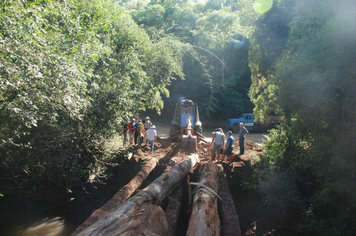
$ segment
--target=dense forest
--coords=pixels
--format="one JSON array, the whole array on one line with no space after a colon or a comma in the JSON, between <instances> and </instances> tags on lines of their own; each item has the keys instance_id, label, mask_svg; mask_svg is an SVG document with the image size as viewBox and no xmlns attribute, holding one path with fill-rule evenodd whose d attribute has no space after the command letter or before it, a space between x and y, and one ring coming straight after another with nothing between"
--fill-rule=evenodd
<instances>
[{"instance_id":1,"label":"dense forest","mask_svg":"<svg viewBox=\"0 0 356 236\"><path fill-rule=\"evenodd\" d=\"M35 204L69 206L72 199L71 191L75 188L85 188L88 193L96 190L88 185L105 177L105 163L118 161L106 144L120 129L122 122L145 112L154 112L169 120L172 115L173 104L187 97L200 104L201 118L204 122L223 121L244 112L252 112L261 120L273 113L283 117L283 123L271 131L262 156L254 168L255 181L249 186L261 192L274 220L272 228L287 228L290 235L356 235L356 157L356 145L352 144L356 139L356 3L352 0L156 0L149 1L131 0L2 0L0 7L0 202L10 197L31 206Z\"/></svg>"}]
</instances>

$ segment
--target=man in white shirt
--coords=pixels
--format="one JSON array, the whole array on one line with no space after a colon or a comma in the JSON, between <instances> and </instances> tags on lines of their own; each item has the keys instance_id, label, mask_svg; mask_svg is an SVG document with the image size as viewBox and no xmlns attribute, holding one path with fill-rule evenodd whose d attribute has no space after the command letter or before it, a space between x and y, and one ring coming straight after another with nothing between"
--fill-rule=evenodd
<instances>
[{"instance_id":1,"label":"man in white shirt","mask_svg":"<svg viewBox=\"0 0 356 236\"><path fill-rule=\"evenodd\" d=\"M150 119L148 115L145 119L144 126L144 130L145 128L144 133L144 137L145 141L144 141L148 146L147 133L148 129L152 126L152 121L151 123Z\"/></svg>"},{"instance_id":2,"label":"man in white shirt","mask_svg":"<svg viewBox=\"0 0 356 236\"><path fill-rule=\"evenodd\" d=\"M154 146L154 141L156 140L157 136L156 126L154 125L152 125L147 131L147 146L148 148L148 143L150 143L150 148L151 154L153 154Z\"/></svg>"},{"instance_id":3,"label":"man in white shirt","mask_svg":"<svg viewBox=\"0 0 356 236\"><path fill-rule=\"evenodd\" d=\"M224 146L224 142L225 136L223 132L222 128L220 128L213 133L212 146L212 152L211 161L213 161L215 157L216 153L217 154L216 159L218 162L220 158L220 151Z\"/></svg>"}]
</instances>

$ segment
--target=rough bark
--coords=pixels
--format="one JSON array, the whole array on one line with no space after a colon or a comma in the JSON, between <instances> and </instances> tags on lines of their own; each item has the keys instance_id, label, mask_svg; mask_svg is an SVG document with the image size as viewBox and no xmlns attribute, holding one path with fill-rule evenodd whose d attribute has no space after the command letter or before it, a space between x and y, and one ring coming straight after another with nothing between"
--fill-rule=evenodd
<instances>
[{"instance_id":1,"label":"rough bark","mask_svg":"<svg viewBox=\"0 0 356 236\"><path fill-rule=\"evenodd\" d=\"M108 215L108 214L112 212L116 209L139 188L143 182L154 168L155 168L158 162L158 158L152 158L149 162L142 167L142 168L132 180L118 191L109 201L100 208L93 212L91 216L85 221L74 231L73 236L79 233L97 221Z\"/></svg>"},{"instance_id":2,"label":"rough bark","mask_svg":"<svg viewBox=\"0 0 356 236\"><path fill-rule=\"evenodd\" d=\"M112 230L102 231L105 233L99 234L104 236L108 235L113 236L121 236L144 235L148 236L161 235L166 235L168 230L168 226L164 211L158 206L153 205L146 203L137 208L135 212L128 217L122 217L119 222L109 226Z\"/></svg>"},{"instance_id":3,"label":"rough bark","mask_svg":"<svg viewBox=\"0 0 356 236\"><path fill-rule=\"evenodd\" d=\"M181 183L172 193L169 197L169 203L167 207L166 214L166 218L168 223L168 227L169 235L174 236L175 234L176 229L179 215L181 205L181 201L183 189L183 185Z\"/></svg>"},{"instance_id":4,"label":"rough bark","mask_svg":"<svg viewBox=\"0 0 356 236\"><path fill-rule=\"evenodd\" d=\"M222 201L219 201L219 213L221 221L222 228L221 233L222 236L241 236L241 230L238 217L234 203L234 200L231 194L227 184L227 180L226 180L224 171L223 167L220 163L218 166L219 184L220 184L219 195L222 199Z\"/></svg>"},{"instance_id":5,"label":"rough bark","mask_svg":"<svg viewBox=\"0 0 356 236\"><path fill-rule=\"evenodd\" d=\"M217 196L211 193L211 190L207 190L206 186L216 192L217 192L219 187L218 182L219 182L218 175L218 169L216 165L211 163L208 163L203 165L200 172L199 184L202 185L198 187L194 196L192 212L189 223L188 230L186 236L197 236L202 235L206 236L211 235L220 236L220 222L218 214L217 205Z\"/></svg>"},{"instance_id":6,"label":"rough bark","mask_svg":"<svg viewBox=\"0 0 356 236\"><path fill-rule=\"evenodd\" d=\"M161 219L163 213L164 218L165 216L164 212L159 214L157 210L155 215L151 215L151 209L148 209L147 205L162 201L174 188L178 186L182 179L186 176L199 160L197 155L190 155L187 159L174 166L170 171L163 174L148 186L131 198L125 203L103 218L88 227L78 234L76 235L120 235L115 232L120 232L121 235L145 235L145 231L160 235L166 235L168 232L168 226L163 223ZM138 228L137 226L140 222L144 222L149 217L151 222L162 222L158 227L161 229L152 229L152 227L145 223ZM121 229L130 229L130 234L126 231ZM135 227L137 231L132 231ZM130 220L135 219L135 222ZM161 230L164 231L162 234Z\"/></svg>"}]
</instances>

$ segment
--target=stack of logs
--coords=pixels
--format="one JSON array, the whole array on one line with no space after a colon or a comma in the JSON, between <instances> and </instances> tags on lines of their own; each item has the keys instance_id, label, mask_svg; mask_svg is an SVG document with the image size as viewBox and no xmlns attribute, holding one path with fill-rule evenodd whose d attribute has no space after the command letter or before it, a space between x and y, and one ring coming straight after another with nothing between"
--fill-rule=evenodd
<instances>
[{"instance_id":1,"label":"stack of logs","mask_svg":"<svg viewBox=\"0 0 356 236\"><path fill-rule=\"evenodd\" d=\"M175 235L175 231L178 219L178 215L180 210L180 199L182 195L182 181L196 165L199 161L198 155L194 154L188 156L185 160L179 163L163 174L149 185L130 198L130 197L137 189L158 163L158 159L154 158L149 161L132 180L119 191L112 199L99 209L94 212L91 216L72 233L72 235L118 235L122 236L131 235ZM229 192L224 175L223 166L210 163L200 164L200 174L199 183L189 183L196 186L195 191L190 219L186 235L196 236L197 235L234 235L241 236L241 231L233 200ZM158 205L170 194L170 200L166 213ZM228 194L224 194L220 197L218 194L223 187Z\"/></svg>"}]
</instances>

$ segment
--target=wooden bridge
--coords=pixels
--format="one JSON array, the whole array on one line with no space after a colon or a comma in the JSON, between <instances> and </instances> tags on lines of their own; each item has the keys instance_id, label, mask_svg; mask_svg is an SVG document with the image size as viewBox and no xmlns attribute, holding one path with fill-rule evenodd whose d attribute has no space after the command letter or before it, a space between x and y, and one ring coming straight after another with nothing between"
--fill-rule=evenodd
<instances>
[{"instance_id":1,"label":"wooden bridge","mask_svg":"<svg viewBox=\"0 0 356 236\"><path fill-rule=\"evenodd\" d=\"M93 212L91 216L70 235L118 235L122 236L129 235L157 235L172 236L176 234L178 218L185 217L189 217L189 223L185 235L219 235L228 236L232 235L241 236L241 231L232 196L228 189L227 182L225 178L223 166L205 161L200 162L198 154L192 154L184 157L184 159L165 172L149 185L143 189L138 191L137 190L149 174L156 166L159 160L158 158L152 158L138 173L133 179L113 196L113 198L100 208ZM182 193L185 187L188 189L189 197L194 196L191 204L190 213L180 217ZM194 182L189 182L189 173L198 172L198 181ZM164 208L161 205L163 201L168 202Z\"/></svg>"}]
</instances>

